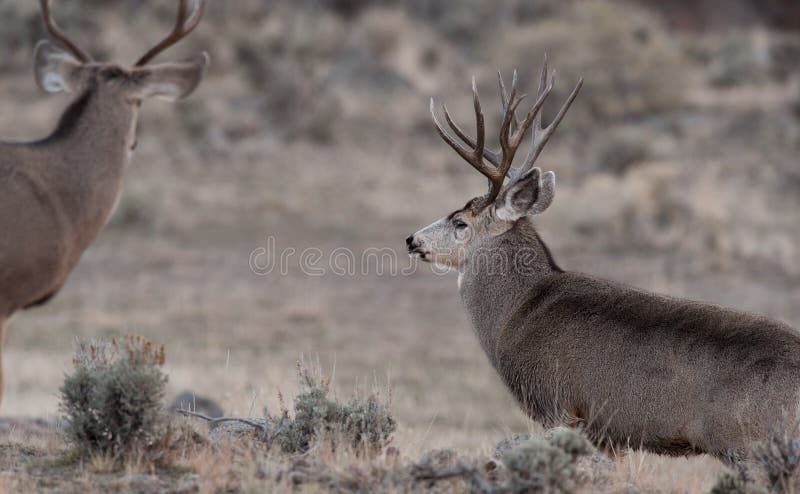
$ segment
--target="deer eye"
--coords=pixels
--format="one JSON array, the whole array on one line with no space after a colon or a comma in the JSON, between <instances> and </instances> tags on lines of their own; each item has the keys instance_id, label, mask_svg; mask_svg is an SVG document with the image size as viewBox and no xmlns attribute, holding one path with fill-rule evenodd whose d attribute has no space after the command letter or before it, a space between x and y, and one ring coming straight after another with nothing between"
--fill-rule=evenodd
<instances>
[{"instance_id":1,"label":"deer eye","mask_svg":"<svg viewBox=\"0 0 800 494\"><path fill-rule=\"evenodd\" d=\"M457 229L461 229L469 227L468 226L468 224L461 220L454 220L453 222L453 226Z\"/></svg>"}]
</instances>

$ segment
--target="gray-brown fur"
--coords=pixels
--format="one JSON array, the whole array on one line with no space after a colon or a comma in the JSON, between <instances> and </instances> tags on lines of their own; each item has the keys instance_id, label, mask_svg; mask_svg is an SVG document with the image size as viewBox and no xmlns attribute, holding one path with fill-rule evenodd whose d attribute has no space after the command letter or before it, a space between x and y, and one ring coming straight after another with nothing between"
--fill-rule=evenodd
<instances>
[{"instance_id":1,"label":"gray-brown fur","mask_svg":"<svg viewBox=\"0 0 800 494\"><path fill-rule=\"evenodd\" d=\"M605 445L641 447L658 453L683 454L706 452L725 459L740 456L751 441L761 439L777 424L783 411L794 411L800 388L800 335L787 325L761 317L707 304L663 296L578 273L555 271L544 257L534 272L490 274L488 269L466 269L459 291L487 356L526 413L541 422L574 421L584 425L597 442ZM531 221L525 218L487 246L509 253L539 243Z\"/></svg>"},{"instance_id":2,"label":"gray-brown fur","mask_svg":"<svg viewBox=\"0 0 800 494\"><path fill-rule=\"evenodd\" d=\"M800 333L782 322L709 304L658 295L610 281L560 269L534 227L532 217L545 211L555 196L555 174L535 168L527 160L522 171L507 173L510 178L494 200L486 201L494 191L406 238L410 254L459 272L459 292L477 336L490 361L527 414L544 424L565 423L584 427L598 446L614 449L628 446L671 455L709 453L728 462L744 456L752 442L766 438L785 413L796 414L800 388ZM476 154L460 153L475 161ZM517 118L507 109L506 119ZM474 150L475 142L462 138Z\"/></svg>"},{"instance_id":3,"label":"gray-brown fur","mask_svg":"<svg viewBox=\"0 0 800 494\"><path fill-rule=\"evenodd\" d=\"M48 1L42 0L45 22L53 38L61 42L61 46L42 40L36 47L34 59L36 81L43 90L50 92L66 92L76 95L53 131L47 138L30 142L14 143L0 142L0 228L4 233L0 243L0 400L3 392L2 341L8 320L18 310L41 305L55 295L85 250L106 224L118 200L124 173L136 143L136 126L139 108L143 100L152 96L175 100L187 96L198 86L208 62L208 56L204 54L185 62L130 67L95 62L71 43L49 18ZM187 22L196 25L199 19L197 8ZM179 39L173 32L168 39L173 43ZM181 13L188 16L183 0Z\"/></svg>"},{"instance_id":4,"label":"gray-brown fur","mask_svg":"<svg viewBox=\"0 0 800 494\"><path fill-rule=\"evenodd\" d=\"M58 289L84 250L105 224L118 196L125 164L126 138L134 118L134 109L119 108L116 113L122 118L107 118L103 106L115 106L100 89L89 89L72 104L80 109L68 119L53 133L54 137L26 146L0 144L0 159L2 202L9 206L0 209L0 225L15 234L0 251L0 288L0 308L7 314L40 300Z\"/></svg>"}]
</instances>

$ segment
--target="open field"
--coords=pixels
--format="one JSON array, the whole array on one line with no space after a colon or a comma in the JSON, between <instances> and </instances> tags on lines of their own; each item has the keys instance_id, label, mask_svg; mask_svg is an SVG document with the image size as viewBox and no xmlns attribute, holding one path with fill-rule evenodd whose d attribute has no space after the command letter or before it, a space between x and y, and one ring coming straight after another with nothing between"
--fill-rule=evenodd
<instances>
[{"instance_id":1,"label":"open field","mask_svg":"<svg viewBox=\"0 0 800 494\"><path fill-rule=\"evenodd\" d=\"M442 275L421 264L413 273L365 272L309 276L298 257L305 248L319 249L327 259L346 248L359 260L367 249L390 248L399 267L409 266L403 238L484 191L485 182L436 137L428 113L428 97L446 100L460 122L470 122L469 76L476 74L489 119L499 116L494 71L519 69L522 84L532 87L544 51L559 74L553 108L581 74L587 84L539 163L559 175L558 199L539 222L540 231L561 266L663 292L757 312L800 326L800 34L757 26L697 31L670 29L652 12L616 2L521 2L460 1L443 15L433 2L413 1L402 7L385 2L270 1L213 2L199 31L163 58L177 58L208 49L212 58L211 72L195 94L177 106L151 101L143 107L138 146L127 175L123 197L111 223L87 252L61 292L47 305L14 317L5 344L6 392L0 413L0 491L41 489L146 491L156 489L248 490L248 461L209 468L211 451L186 459L186 470L153 477L82 469L77 477L52 463L65 446L52 424L58 417L58 388L70 366L74 338L137 333L166 346L170 396L188 389L217 400L229 415L249 416L278 408L278 391L289 397L296 393L295 361L305 355L331 374L337 395L348 396L353 386L391 385L398 428L394 440L402 455L415 458L433 448L452 448L472 458L491 454L497 442L514 432L542 432L521 413L492 370L470 329L456 290L456 275ZM5 140L25 140L47 135L69 97L41 95L33 83L30 55L40 33L36 3L13 0L0 5L9 23L0 35L0 136ZM60 23L98 57L131 60L171 24L171 9L131 0L56 2ZM607 490L620 492L630 484L645 492L706 492L723 466L711 458L673 459L633 453L617 460ZM279 253L294 249L285 269L259 276L250 266L253 252L273 245Z\"/></svg>"}]
</instances>

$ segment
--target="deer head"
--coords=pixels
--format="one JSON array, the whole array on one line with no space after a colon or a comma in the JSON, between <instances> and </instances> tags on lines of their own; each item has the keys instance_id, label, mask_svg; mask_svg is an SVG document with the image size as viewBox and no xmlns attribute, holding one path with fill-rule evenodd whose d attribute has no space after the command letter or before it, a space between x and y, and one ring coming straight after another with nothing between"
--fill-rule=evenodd
<instances>
[{"instance_id":1,"label":"deer head","mask_svg":"<svg viewBox=\"0 0 800 494\"><path fill-rule=\"evenodd\" d=\"M41 0L41 9L46 28L56 43L42 39L35 48L35 73L37 84L46 92L55 93L59 92L80 93L90 88L103 95L110 105L137 107L144 98L157 97L171 101L183 98L191 94L199 84L209 60L208 54L203 53L188 61L148 65L151 60L162 51L186 37L199 23L205 11L206 0L197 1L192 12L188 13L187 0L180 0L176 25L168 36L149 50L132 66L124 66L111 63L96 62L64 34L52 18L49 0Z\"/></svg>"},{"instance_id":2,"label":"deer head","mask_svg":"<svg viewBox=\"0 0 800 494\"><path fill-rule=\"evenodd\" d=\"M453 121L444 104L442 109L446 122L458 139L452 136L439 122L431 98L430 110L438 133L457 154L488 179L489 189L485 195L471 199L465 206L408 237L406 243L410 254L443 267L461 270L473 252L487 240L501 235L512 228L518 221L544 212L552 203L555 192L555 174L551 171L543 172L534 164L548 141L578 94L583 82L579 81L548 127L541 127L541 109L555 82L554 74L548 79L547 61L545 57L535 103L521 121L515 113L525 95L518 92L516 70L513 76L510 92L507 91L501 75L498 76L503 115L499 136L500 152L486 148L484 118L474 77L472 83L474 107L476 122L476 139L472 138ZM522 164L516 168L512 166L517 151L529 129L531 130L531 146Z\"/></svg>"}]
</instances>

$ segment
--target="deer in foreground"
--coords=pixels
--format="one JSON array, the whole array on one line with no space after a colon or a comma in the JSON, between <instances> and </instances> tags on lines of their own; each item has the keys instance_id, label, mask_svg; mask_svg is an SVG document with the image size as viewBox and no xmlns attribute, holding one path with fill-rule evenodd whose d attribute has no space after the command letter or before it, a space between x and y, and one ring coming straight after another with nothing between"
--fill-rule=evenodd
<instances>
[{"instance_id":1,"label":"deer in foreground","mask_svg":"<svg viewBox=\"0 0 800 494\"><path fill-rule=\"evenodd\" d=\"M509 93L499 78L503 112L499 153L486 147L484 118L473 79L476 138L472 138L454 122L443 105L444 116L452 134L438 120L431 99L431 111L437 131L449 146L489 181L489 192L405 239L411 255L458 272L459 292L481 346L504 383L530 417L548 426L560 423L583 428L596 445L610 451L629 446L667 455L710 454L729 463L743 458L752 442L766 438L786 413L796 414L800 384L800 336L792 327L774 320L708 304L659 295L584 274L562 270L538 234L532 218L545 212L555 198L555 175L533 165L574 100L583 82L579 82L548 127L541 128L541 109L555 82L548 79L545 59L535 103L521 121L515 113L524 95L518 94L516 73ZM533 136L530 149L519 167L512 166L515 155L529 128Z\"/></svg>"},{"instance_id":2,"label":"deer in foreground","mask_svg":"<svg viewBox=\"0 0 800 494\"><path fill-rule=\"evenodd\" d=\"M188 96L199 85L209 60L206 53L184 62L148 65L154 57L186 36L199 24L207 2L200 0L189 13L186 0L179 1L177 22L172 32L149 50L132 66L96 62L65 35L52 19L48 0L40 0L45 27L57 44L44 40L36 45L34 60L36 81L43 90L50 93L65 92L76 95L49 137L34 142L16 143L0 142L0 229L3 233L0 242L0 400L3 392L2 358L2 341L8 321L15 312L45 303L58 291L84 251L106 224L119 198L122 178L136 144L137 114L143 98L155 97L173 101Z\"/></svg>"}]
</instances>

